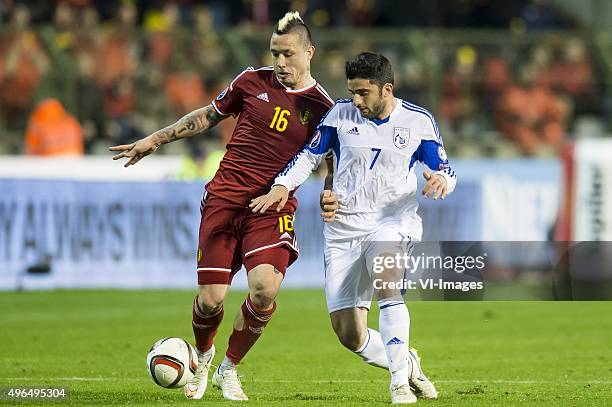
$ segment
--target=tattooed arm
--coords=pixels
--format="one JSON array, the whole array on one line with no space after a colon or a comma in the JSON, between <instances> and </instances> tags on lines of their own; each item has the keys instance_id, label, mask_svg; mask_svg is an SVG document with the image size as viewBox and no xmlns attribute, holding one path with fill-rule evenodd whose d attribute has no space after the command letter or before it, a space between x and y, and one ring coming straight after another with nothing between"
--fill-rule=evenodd
<instances>
[{"instance_id":1,"label":"tattooed arm","mask_svg":"<svg viewBox=\"0 0 612 407\"><path fill-rule=\"evenodd\" d=\"M158 140L159 144L165 144L182 138L189 137L207 130L213 127L226 117L219 114L212 105L195 110L181 118L175 123L156 132L151 135Z\"/></svg>"},{"instance_id":2,"label":"tattooed arm","mask_svg":"<svg viewBox=\"0 0 612 407\"><path fill-rule=\"evenodd\" d=\"M146 156L151 154L157 150L161 145L198 134L211 128L228 116L219 115L212 105L211 105L192 111L180 119L175 123L157 131L150 135L131 144L110 147L110 151L116 151L121 152L114 156L113 161L124 157L130 158L124 166L127 167L136 163Z\"/></svg>"}]
</instances>

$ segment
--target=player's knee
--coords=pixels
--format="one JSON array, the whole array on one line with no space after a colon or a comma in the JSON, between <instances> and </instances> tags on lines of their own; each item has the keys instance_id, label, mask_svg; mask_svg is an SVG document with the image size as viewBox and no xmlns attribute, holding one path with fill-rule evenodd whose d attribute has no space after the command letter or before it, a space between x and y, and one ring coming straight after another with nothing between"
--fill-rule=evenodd
<instances>
[{"instance_id":1,"label":"player's knee","mask_svg":"<svg viewBox=\"0 0 612 407\"><path fill-rule=\"evenodd\" d=\"M270 308L273 304L275 300L277 293L277 288L273 287L266 286L262 284L255 284L250 290L250 297L253 304L259 308L266 309Z\"/></svg>"},{"instance_id":2,"label":"player's knee","mask_svg":"<svg viewBox=\"0 0 612 407\"><path fill-rule=\"evenodd\" d=\"M225 291L218 290L212 289L208 286L201 286L199 290L198 299L199 304L202 310L206 314L212 314L218 311L222 307L225 296Z\"/></svg>"}]
</instances>

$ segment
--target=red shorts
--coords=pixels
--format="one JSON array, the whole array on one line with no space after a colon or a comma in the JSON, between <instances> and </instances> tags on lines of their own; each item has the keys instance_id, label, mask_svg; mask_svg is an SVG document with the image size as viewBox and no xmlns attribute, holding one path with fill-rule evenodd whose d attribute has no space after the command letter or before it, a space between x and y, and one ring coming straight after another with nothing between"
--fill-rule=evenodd
<instances>
[{"instance_id":1,"label":"red shorts","mask_svg":"<svg viewBox=\"0 0 612 407\"><path fill-rule=\"evenodd\" d=\"M281 212L271 208L265 213L252 213L250 208L237 205L215 196L208 195L202 203L197 259L198 285L215 284L230 284L234 275L238 272L244 263L247 272L259 264L271 264L284 275L287 267L297 259L299 252L293 225L295 209L289 202Z\"/></svg>"}]
</instances>

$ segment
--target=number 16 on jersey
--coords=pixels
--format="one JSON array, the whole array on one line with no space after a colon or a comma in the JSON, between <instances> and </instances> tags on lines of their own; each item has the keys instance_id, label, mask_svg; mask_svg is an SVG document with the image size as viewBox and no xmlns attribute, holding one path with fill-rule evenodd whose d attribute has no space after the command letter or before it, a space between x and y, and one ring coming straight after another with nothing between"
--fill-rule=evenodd
<instances>
[{"instance_id":1,"label":"number 16 on jersey","mask_svg":"<svg viewBox=\"0 0 612 407\"><path fill-rule=\"evenodd\" d=\"M275 129L280 132L284 132L288 125L288 120L285 116L290 116L290 112L286 109L282 109L278 106L274 108L275 113L269 127Z\"/></svg>"},{"instance_id":2,"label":"number 16 on jersey","mask_svg":"<svg viewBox=\"0 0 612 407\"><path fill-rule=\"evenodd\" d=\"M285 215L278 218L279 224L279 230L281 234L284 233L288 231L293 231L294 229L294 215Z\"/></svg>"}]
</instances>

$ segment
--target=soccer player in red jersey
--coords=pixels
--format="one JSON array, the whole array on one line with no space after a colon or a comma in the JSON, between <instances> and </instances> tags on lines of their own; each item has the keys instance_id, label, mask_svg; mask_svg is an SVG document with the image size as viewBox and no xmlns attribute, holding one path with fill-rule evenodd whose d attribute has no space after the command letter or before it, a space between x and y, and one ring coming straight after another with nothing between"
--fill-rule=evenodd
<instances>
[{"instance_id":1,"label":"soccer player in red jersey","mask_svg":"<svg viewBox=\"0 0 612 407\"><path fill-rule=\"evenodd\" d=\"M248 68L236 77L226 89L209 105L188 114L173 124L131 144L111 147L112 151L120 152L113 159L128 158L126 167L134 164L166 143L198 134L214 126L229 115L238 116L238 120L220 167L213 179L207 184L202 201L197 266L199 292L193 303L192 322L199 363L194 379L184 387L186 397L200 399L206 390L208 373L215 351L213 340L224 315L223 303L234 275L244 265L247 271L249 293L235 319L225 358L213 375L212 383L222 389L224 398L231 400L247 400L238 377L236 367L260 336L276 308L275 300L287 267L297 259L298 252L293 223L297 202L292 196L283 210L271 208L267 213L254 214L248 206L252 199L268 192L276 176L310 139L322 117L334 103L311 75L309 66L315 50L309 31L297 12L287 13L278 23L269 42L274 66L257 69ZM323 215L333 216L333 211Z\"/></svg>"}]
</instances>

